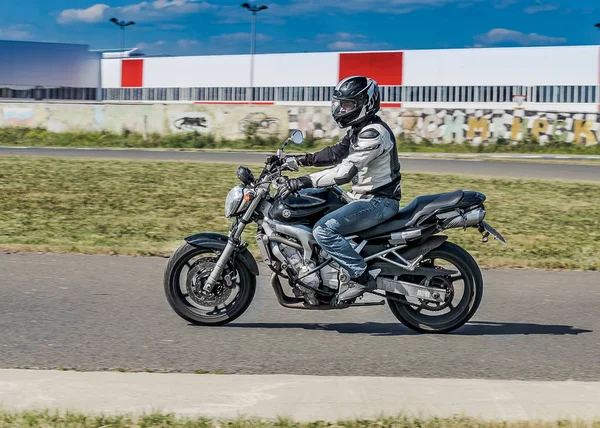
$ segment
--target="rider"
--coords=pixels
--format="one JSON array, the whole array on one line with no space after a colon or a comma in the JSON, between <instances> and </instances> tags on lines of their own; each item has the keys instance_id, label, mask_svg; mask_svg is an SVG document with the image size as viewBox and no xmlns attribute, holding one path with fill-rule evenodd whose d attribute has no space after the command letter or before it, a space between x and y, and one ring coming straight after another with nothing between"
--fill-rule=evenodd
<instances>
[{"instance_id":1,"label":"rider","mask_svg":"<svg viewBox=\"0 0 600 428\"><path fill-rule=\"evenodd\" d=\"M346 184L352 181L351 202L320 219L315 225L313 234L317 242L349 275L354 286L337 296L339 301L348 301L376 288L376 279L367 269L366 262L344 237L375 226L394 216L398 212L401 195L401 175L395 137L389 126L376 114L380 108L380 93L376 80L363 76L352 76L341 80L333 90L332 115L340 128L349 128L341 141L318 152L294 156L300 166L335 166L328 169L290 180L280 188L280 194L282 198L301 189L326 187Z\"/></svg>"}]
</instances>

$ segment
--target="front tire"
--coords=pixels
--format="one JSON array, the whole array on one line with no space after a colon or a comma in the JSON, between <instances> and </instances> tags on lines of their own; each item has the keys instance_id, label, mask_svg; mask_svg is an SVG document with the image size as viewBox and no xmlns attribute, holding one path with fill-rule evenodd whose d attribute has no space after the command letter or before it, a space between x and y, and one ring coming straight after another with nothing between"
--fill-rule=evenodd
<instances>
[{"instance_id":1,"label":"front tire","mask_svg":"<svg viewBox=\"0 0 600 428\"><path fill-rule=\"evenodd\" d=\"M449 278L460 278L453 281L449 279L439 279L440 283L446 284L451 283L454 297L454 282L461 280L464 285L464 295L454 307L452 301L447 307L450 311L437 315L422 314L423 309L389 299L390 295L408 302L404 296L388 293L388 303L391 311L402 324L415 331L422 333L447 333L458 329L471 319L479 307L483 296L483 277L479 267L471 255L461 247L451 242L445 242L439 247L428 253L422 263L430 261L433 267L435 260L442 260L453 265L461 274ZM409 281L419 282L424 277L405 277Z\"/></svg>"},{"instance_id":2,"label":"front tire","mask_svg":"<svg viewBox=\"0 0 600 428\"><path fill-rule=\"evenodd\" d=\"M256 278L242 262L232 260L228 265L228 273L231 284L227 284L224 280L215 287L214 294L209 295L200 293L192 284L193 280L210 273L210 266L216 262L218 255L214 250L201 247L195 247L186 243L177 249L169 259L164 276L164 288L167 299L172 309L182 318L196 325L213 326L223 325L232 322L243 314L252 302L256 288Z\"/></svg>"}]
</instances>

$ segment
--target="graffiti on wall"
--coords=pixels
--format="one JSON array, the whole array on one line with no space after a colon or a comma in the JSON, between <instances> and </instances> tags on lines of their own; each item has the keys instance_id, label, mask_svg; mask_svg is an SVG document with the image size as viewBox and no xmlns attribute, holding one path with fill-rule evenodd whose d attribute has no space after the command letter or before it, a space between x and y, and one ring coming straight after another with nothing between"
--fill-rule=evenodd
<instances>
[{"instance_id":1,"label":"graffiti on wall","mask_svg":"<svg viewBox=\"0 0 600 428\"><path fill-rule=\"evenodd\" d=\"M34 112L32 108L28 107L9 107L5 106L2 110L3 114L3 126L30 126L32 121L34 117Z\"/></svg>"},{"instance_id":2,"label":"graffiti on wall","mask_svg":"<svg viewBox=\"0 0 600 428\"><path fill-rule=\"evenodd\" d=\"M198 128L207 128L207 122L206 118L202 117L189 117L187 116L182 118L178 119L174 122L174 126L178 129L181 130L185 129L186 130L192 131Z\"/></svg>"},{"instance_id":3,"label":"graffiti on wall","mask_svg":"<svg viewBox=\"0 0 600 428\"><path fill-rule=\"evenodd\" d=\"M190 132L209 133L211 129L210 118L206 113L196 112L186 112L180 114L172 115L171 120L172 130L176 132Z\"/></svg>"},{"instance_id":4,"label":"graffiti on wall","mask_svg":"<svg viewBox=\"0 0 600 428\"><path fill-rule=\"evenodd\" d=\"M46 125L46 129L51 132L58 132L81 131L88 132L101 131L105 129L104 114L104 107L96 106L90 106L82 104L57 104L55 105L50 105L46 108L48 115Z\"/></svg>"},{"instance_id":5,"label":"graffiti on wall","mask_svg":"<svg viewBox=\"0 0 600 428\"><path fill-rule=\"evenodd\" d=\"M240 132L244 133L250 124L255 124L257 133L276 133L279 129L280 120L275 117L271 117L265 113L261 112L252 112L247 114L240 120L239 124L239 128Z\"/></svg>"},{"instance_id":6,"label":"graffiti on wall","mask_svg":"<svg viewBox=\"0 0 600 428\"><path fill-rule=\"evenodd\" d=\"M288 110L289 124L290 130L299 129L306 133L310 134L317 139L342 137L345 131L339 128L339 127L332 118L330 108L320 107L293 107Z\"/></svg>"},{"instance_id":7,"label":"graffiti on wall","mask_svg":"<svg viewBox=\"0 0 600 428\"><path fill-rule=\"evenodd\" d=\"M240 106L211 106L193 107L177 105L135 105L53 104L17 105L5 103L0 105L0 126L40 126L54 132L81 131L106 131L121 132L124 128L137 133L157 133L163 135L170 133L196 132L214 135L218 138L242 139L249 124L256 124L256 135L286 135L288 130L299 129L315 138L337 140L346 133L332 120L330 107ZM404 136L418 142L426 139L436 143L463 142L474 145L501 138L510 141L521 141L532 138L543 144L551 140L582 145L592 145L600 143L600 113L568 113L521 110L430 109L385 108L379 113L397 136Z\"/></svg>"},{"instance_id":8,"label":"graffiti on wall","mask_svg":"<svg viewBox=\"0 0 600 428\"><path fill-rule=\"evenodd\" d=\"M518 110L472 110L422 109L389 108L381 110L380 115L391 127L395 135L401 135L419 142L426 139L436 143L467 142L476 146L486 141L495 141L501 138L512 141L522 141L527 138L534 138L543 144L551 140L579 144L592 145L600 143L600 118L598 114L541 112ZM289 109L290 129L300 129L304 132L312 134L316 138L340 138L345 131L338 128L333 120L329 108L303 107Z\"/></svg>"},{"instance_id":9,"label":"graffiti on wall","mask_svg":"<svg viewBox=\"0 0 600 428\"><path fill-rule=\"evenodd\" d=\"M518 110L471 110L449 110L429 111L423 110L417 115L403 116L403 125L400 133L412 137L417 141L425 139L440 143L457 142L461 143L466 141L476 146L486 141L496 141L501 138L512 141L522 141L527 138L532 138L543 144L551 140L563 142L590 145L597 144L600 140L600 124L597 114L569 113L551 113L533 112Z\"/></svg>"}]
</instances>

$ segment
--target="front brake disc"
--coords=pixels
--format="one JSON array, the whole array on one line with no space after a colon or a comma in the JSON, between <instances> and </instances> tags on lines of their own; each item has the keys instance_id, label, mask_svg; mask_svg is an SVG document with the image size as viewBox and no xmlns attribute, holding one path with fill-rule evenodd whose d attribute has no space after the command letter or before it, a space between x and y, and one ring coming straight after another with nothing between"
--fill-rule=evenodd
<instances>
[{"instance_id":1,"label":"front brake disc","mask_svg":"<svg viewBox=\"0 0 600 428\"><path fill-rule=\"evenodd\" d=\"M228 286L221 281L217 283L210 293L204 291L203 288L205 283L217 262L217 258L206 258L195 263L188 273L186 280L186 287L188 294L193 301L201 306L210 307L215 307L225 302L230 296L232 292L232 287Z\"/></svg>"}]
</instances>

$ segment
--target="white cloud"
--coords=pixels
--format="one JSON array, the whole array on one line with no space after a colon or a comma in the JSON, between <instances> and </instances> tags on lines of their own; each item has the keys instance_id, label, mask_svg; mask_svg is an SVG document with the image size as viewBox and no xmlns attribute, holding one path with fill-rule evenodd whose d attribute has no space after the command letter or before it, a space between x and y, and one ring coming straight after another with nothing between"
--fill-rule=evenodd
<instances>
[{"instance_id":1,"label":"white cloud","mask_svg":"<svg viewBox=\"0 0 600 428\"><path fill-rule=\"evenodd\" d=\"M539 4L540 5L531 6L524 9L524 12L529 14L533 14L541 12L557 10L558 6L549 4L545 5Z\"/></svg>"},{"instance_id":2,"label":"white cloud","mask_svg":"<svg viewBox=\"0 0 600 428\"><path fill-rule=\"evenodd\" d=\"M13 25L3 28L0 27L0 39L13 40L29 40L34 38L34 34L31 30L32 27L28 25L20 25Z\"/></svg>"},{"instance_id":3,"label":"white cloud","mask_svg":"<svg viewBox=\"0 0 600 428\"><path fill-rule=\"evenodd\" d=\"M237 43L250 42L251 38L251 34L248 32L240 32L234 33L223 34L216 36L210 37L210 43ZM268 41L272 39L270 36L260 33L256 33L256 41Z\"/></svg>"},{"instance_id":4,"label":"white cloud","mask_svg":"<svg viewBox=\"0 0 600 428\"><path fill-rule=\"evenodd\" d=\"M366 50L364 51L373 50L377 50L389 48L390 46L389 44L384 42L378 43L377 42L371 43L364 43L348 41L337 41L331 43L327 45L328 49L335 51Z\"/></svg>"},{"instance_id":5,"label":"white cloud","mask_svg":"<svg viewBox=\"0 0 600 428\"><path fill-rule=\"evenodd\" d=\"M504 9L502 8L507 8L519 2L519 0L494 0L493 5L495 8Z\"/></svg>"},{"instance_id":6,"label":"white cloud","mask_svg":"<svg viewBox=\"0 0 600 428\"><path fill-rule=\"evenodd\" d=\"M57 20L57 22L61 24L65 24L73 22L97 22L103 20L105 13L111 7L105 4L96 4L86 9L69 9L62 11Z\"/></svg>"},{"instance_id":7,"label":"white cloud","mask_svg":"<svg viewBox=\"0 0 600 428\"><path fill-rule=\"evenodd\" d=\"M218 6L209 3L205 1L193 0L156 0L152 1L144 1L140 3L117 7L112 7L105 4L96 4L86 9L70 9L62 11L57 20L58 23L65 24L77 22L85 22L89 23L100 22L108 18L112 15L121 15L125 19L144 20L163 19L170 16L197 13L218 8Z\"/></svg>"},{"instance_id":8,"label":"white cloud","mask_svg":"<svg viewBox=\"0 0 600 428\"><path fill-rule=\"evenodd\" d=\"M219 19L216 23L225 24L231 24L246 23L250 24L251 20L251 13L240 6L223 6L218 12ZM257 14L259 25L264 23L282 25L287 22L281 18L286 15L278 14L277 11L282 6L274 5L269 5L268 9Z\"/></svg>"},{"instance_id":9,"label":"white cloud","mask_svg":"<svg viewBox=\"0 0 600 428\"><path fill-rule=\"evenodd\" d=\"M414 10L425 7L437 7L444 6L448 4L455 4L459 5L470 4L484 0L388 0L384 2L380 0L348 0L341 2L338 0L293 0L291 4L286 6L280 6L274 5L273 8L277 13L285 13L289 15L294 15L298 13L316 12L320 14L325 8L329 8L336 12L356 13L365 12L370 12L400 14L408 13Z\"/></svg>"},{"instance_id":10,"label":"white cloud","mask_svg":"<svg viewBox=\"0 0 600 428\"><path fill-rule=\"evenodd\" d=\"M555 37L542 35L535 33L530 33L528 34L512 30L500 28L495 28L487 33L475 36L474 40L479 43L487 46L510 42L525 46L526 45L548 45L565 43L566 39L562 37Z\"/></svg>"},{"instance_id":11,"label":"white cloud","mask_svg":"<svg viewBox=\"0 0 600 428\"><path fill-rule=\"evenodd\" d=\"M145 43L143 42L136 45L137 49L148 50L152 50L160 47L165 45L165 41L161 40L153 43Z\"/></svg>"},{"instance_id":12,"label":"white cloud","mask_svg":"<svg viewBox=\"0 0 600 428\"><path fill-rule=\"evenodd\" d=\"M360 39L367 39L367 37L363 35L359 34L353 34L345 32L340 32L332 34L320 34L316 36L316 42L320 42L332 39L332 38L341 41L346 41Z\"/></svg>"},{"instance_id":13,"label":"white cloud","mask_svg":"<svg viewBox=\"0 0 600 428\"><path fill-rule=\"evenodd\" d=\"M368 42L367 36L360 34L344 32L336 32L338 33L326 34L318 34L311 40L303 38L297 39L296 42L300 44L304 44L313 41L319 44L326 45L329 50L338 51L361 50L372 50L390 48L389 44L385 42Z\"/></svg>"},{"instance_id":14,"label":"white cloud","mask_svg":"<svg viewBox=\"0 0 600 428\"><path fill-rule=\"evenodd\" d=\"M178 46L182 48L188 48L194 46L196 46L200 44L199 41L195 40L180 39L177 43Z\"/></svg>"},{"instance_id":15,"label":"white cloud","mask_svg":"<svg viewBox=\"0 0 600 428\"><path fill-rule=\"evenodd\" d=\"M461 6L469 6L486 0L388 0L384 1L378 0L292 0L287 4L268 4L268 9L258 14L259 23L282 24L286 22L283 18L291 18L304 15L320 15L324 14L335 15L342 13L350 14L368 12L392 14L404 14L412 12L418 9L444 6L450 4ZM245 22L250 22L250 13L239 6L225 6L218 11L222 19L218 22L231 24Z\"/></svg>"},{"instance_id":16,"label":"white cloud","mask_svg":"<svg viewBox=\"0 0 600 428\"><path fill-rule=\"evenodd\" d=\"M354 50L359 49L359 44L349 41L339 41L328 44L328 48L332 50Z\"/></svg>"},{"instance_id":17,"label":"white cloud","mask_svg":"<svg viewBox=\"0 0 600 428\"><path fill-rule=\"evenodd\" d=\"M186 28L186 26L181 24L162 24L158 26L161 30L182 30Z\"/></svg>"}]
</instances>

